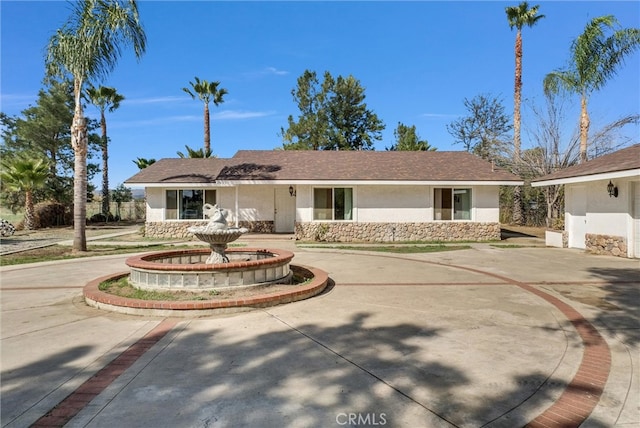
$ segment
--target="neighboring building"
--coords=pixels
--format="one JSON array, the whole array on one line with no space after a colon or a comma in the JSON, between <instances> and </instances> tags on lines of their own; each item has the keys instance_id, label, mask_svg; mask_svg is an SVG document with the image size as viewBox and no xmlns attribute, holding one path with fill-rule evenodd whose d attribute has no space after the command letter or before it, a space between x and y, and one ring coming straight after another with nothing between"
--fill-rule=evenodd
<instances>
[{"instance_id":1,"label":"neighboring building","mask_svg":"<svg viewBox=\"0 0 640 428\"><path fill-rule=\"evenodd\" d=\"M356 241L417 241L500 240L499 207L499 186L523 185L522 179L466 152L338 151L240 151L230 159L163 159L142 170L125 182L129 185L145 186L147 203L146 232L149 237L187 237L187 227L203 222L203 203L217 204L229 211L228 222L258 233L295 233L297 240Z\"/></svg>"},{"instance_id":2,"label":"neighboring building","mask_svg":"<svg viewBox=\"0 0 640 428\"><path fill-rule=\"evenodd\" d=\"M532 182L532 186L565 185L565 237L563 246L585 249L591 253L640 258L640 143L607 155L600 156L584 163L567 168L537 179Z\"/></svg>"}]
</instances>

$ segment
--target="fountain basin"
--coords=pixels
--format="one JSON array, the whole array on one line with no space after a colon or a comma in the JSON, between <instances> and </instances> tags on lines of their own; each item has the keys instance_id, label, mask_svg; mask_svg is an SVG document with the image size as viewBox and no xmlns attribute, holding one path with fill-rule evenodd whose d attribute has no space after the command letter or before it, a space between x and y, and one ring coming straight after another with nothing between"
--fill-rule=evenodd
<instances>
[{"instance_id":1,"label":"fountain basin","mask_svg":"<svg viewBox=\"0 0 640 428\"><path fill-rule=\"evenodd\" d=\"M211 256L211 251L207 249L198 249L167 251L134 256L127 259L126 263L131 269L129 280L133 286L140 289L166 291L176 290L185 291L209 291L223 288L244 287L277 283L286 283L291 277L290 263L294 256L293 252L277 249L242 248L225 250L228 262L210 264L204 262Z\"/></svg>"}]
</instances>

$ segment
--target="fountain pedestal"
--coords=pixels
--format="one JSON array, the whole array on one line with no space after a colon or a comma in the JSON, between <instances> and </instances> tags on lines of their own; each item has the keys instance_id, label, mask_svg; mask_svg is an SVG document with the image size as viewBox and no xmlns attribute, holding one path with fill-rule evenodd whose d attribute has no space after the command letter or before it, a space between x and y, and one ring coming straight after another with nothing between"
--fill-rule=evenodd
<instances>
[{"instance_id":1,"label":"fountain pedestal","mask_svg":"<svg viewBox=\"0 0 640 428\"><path fill-rule=\"evenodd\" d=\"M211 254L205 262L207 264L213 264L228 263L229 259L226 255L227 244L236 240L243 234L247 233L249 229L243 228L228 228L226 220L224 210L215 205L205 204L203 210L211 219L207 225L203 226L193 226L188 228L188 231L192 233L200 240L209 244L211 250Z\"/></svg>"}]
</instances>

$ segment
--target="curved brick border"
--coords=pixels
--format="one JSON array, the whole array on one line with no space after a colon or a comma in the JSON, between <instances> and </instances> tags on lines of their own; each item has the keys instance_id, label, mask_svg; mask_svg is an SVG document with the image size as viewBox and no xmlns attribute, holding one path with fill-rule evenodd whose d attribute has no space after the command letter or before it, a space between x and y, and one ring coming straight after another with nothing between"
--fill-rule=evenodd
<instances>
[{"instance_id":1,"label":"curved brick border","mask_svg":"<svg viewBox=\"0 0 640 428\"><path fill-rule=\"evenodd\" d=\"M293 287L289 290L263 294L241 299L226 299L187 301L154 301L126 298L103 292L99 290L99 284L108 280L115 280L127 276L130 272L122 272L101 277L91 281L83 288L83 295L87 304L93 307L117 312L138 315L168 316L181 317L201 316L222 313L237 312L254 308L266 307L303 300L314 296L322 292L328 284L328 275L325 271L312 267L290 265L292 269L305 270L314 277L308 284Z\"/></svg>"},{"instance_id":2,"label":"curved brick border","mask_svg":"<svg viewBox=\"0 0 640 428\"><path fill-rule=\"evenodd\" d=\"M608 379L611 367L611 352L608 344L593 325L571 306L558 298L526 283L497 274L469 267L436 262L422 261L425 263L456 268L492 277L516 286L541 298L557 308L571 323L581 338L584 348L582 360L574 377L557 400L541 414L527 424L524 428L578 428L589 416L595 408L601 397Z\"/></svg>"}]
</instances>

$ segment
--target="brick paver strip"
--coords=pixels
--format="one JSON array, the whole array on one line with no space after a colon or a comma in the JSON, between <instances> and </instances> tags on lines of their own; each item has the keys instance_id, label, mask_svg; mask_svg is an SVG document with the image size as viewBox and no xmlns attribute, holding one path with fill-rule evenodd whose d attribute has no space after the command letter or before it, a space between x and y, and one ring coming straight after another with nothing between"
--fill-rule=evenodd
<instances>
[{"instance_id":1,"label":"brick paver strip","mask_svg":"<svg viewBox=\"0 0 640 428\"><path fill-rule=\"evenodd\" d=\"M174 319L165 319L139 340L90 378L52 409L34 423L30 427L62 427L84 408L92 400L111 384L115 380L141 356L159 341L179 322Z\"/></svg>"}]
</instances>

